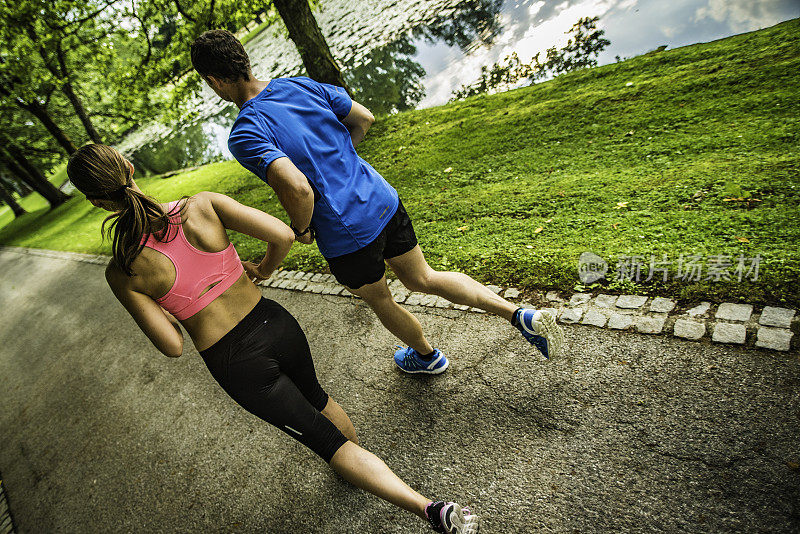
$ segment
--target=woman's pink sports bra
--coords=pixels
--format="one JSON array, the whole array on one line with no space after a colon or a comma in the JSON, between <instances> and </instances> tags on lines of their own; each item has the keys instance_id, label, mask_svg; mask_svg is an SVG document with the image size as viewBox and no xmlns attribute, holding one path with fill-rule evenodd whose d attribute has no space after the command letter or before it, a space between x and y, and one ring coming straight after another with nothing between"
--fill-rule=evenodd
<instances>
[{"instance_id":1,"label":"woman's pink sports bra","mask_svg":"<svg viewBox=\"0 0 800 534\"><path fill-rule=\"evenodd\" d=\"M170 231L177 225L177 236L164 242L160 241L152 234L142 235L142 244L166 255L174 264L176 273L173 285L165 295L155 300L164 308L180 320L188 318L199 312L236 282L243 272L243 267L233 244L218 252L207 252L199 250L190 244L184 235L179 212L170 216L170 220L179 224L169 226ZM169 202L167 211L171 213L179 201ZM218 282L201 296L203 289Z\"/></svg>"}]
</instances>

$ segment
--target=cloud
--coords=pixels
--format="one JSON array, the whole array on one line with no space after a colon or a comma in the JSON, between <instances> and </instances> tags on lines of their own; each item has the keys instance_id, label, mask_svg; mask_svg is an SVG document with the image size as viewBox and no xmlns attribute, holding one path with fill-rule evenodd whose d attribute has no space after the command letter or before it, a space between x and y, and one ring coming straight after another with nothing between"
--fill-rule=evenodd
<instances>
[{"instance_id":1,"label":"cloud","mask_svg":"<svg viewBox=\"0 0 800 534\"><path fill-rule=\"evenodd\" d=\"M708 4L696 10L694 20L699 21L709 18L719 22L728 24L733 31L740 32L752 31L775 24L776 20L780 20L787 7L787 0L708 0Z\"/></svg>"}]
</instances>

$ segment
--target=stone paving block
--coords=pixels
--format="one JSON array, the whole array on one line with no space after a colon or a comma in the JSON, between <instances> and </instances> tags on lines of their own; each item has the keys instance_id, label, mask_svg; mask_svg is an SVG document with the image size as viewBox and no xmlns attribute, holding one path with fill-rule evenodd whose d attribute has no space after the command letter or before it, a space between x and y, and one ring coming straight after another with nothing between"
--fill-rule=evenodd
<instances>
[{"instance_id":1,"label":"stone paving block","mask_svg":"<svg viewBox=\"0 0 800 534\"><path fill-rule=\"evenodd\" d=\"M608 326L610 329L621 330L628 329L633 323L633 317L630 315L626 315L615 313L610 316L608 322Z\"/></svg>"},{"instance_id":2,"label":"stone paving block","mask_svg":"<svg viewBox=\"0 0 800 534\"><path fill-rule=\"evenodd\" d=\"M461 305L457 304L453 306L455 309L463 311L469 310L470 307L466 305Z\"/></svg>"},{"instance_id":3,"label":"stone paving block","mask_svg":"<svg viewBox=\"0 0 800 534\"><path fill-rule=\"evenodd\" d=\"M316 273L312 276L311 281L316 282L321 281L324 275L321 273Z\"/></svg>"},{"instance_id":4,"label":"stone paving block","mask_svg":"<svg viewBox=\"0 0 800 534\"><path fill-rule=\"evenodd\" d=\"M727 303L721 303L717 311L715 317L720 319L745 322L749 320L753 310L753 306L749 304Z\"/></svg>"},{"instance_id":5,"label":"stone paving block","mask_svg":"<svg viewBox=\"0 0 800 534\"><path fill-rule=\"evenodd\" d=\"M425 294L424 295L420 300L420 305L428 307L430 307L434 306L438 296L435 295Z\"/></svg>"},{"instance_id":6,"label":"stone paving block","mask_svg":"<svg viewBox=\"0 0 800 534\"><path fill-rule=\"evenodd\" d=\"M591 299L591 294L587 293L576 293L571 297L569 302L570 306L578 306L583 304L587 302Z\"/></svg>"},{"instance_id":7,"label":"stone paving block","mask_svg":"<svg viewBox=\"0 0 800 534\"><path fill-rule=\"evenodd\" d=\"M324 286L322 283L315 283L311 282L313 283L307 285L306 287L306 291L313 293L318 294L322 293Z\"/></svg>"},{"instance_id":8,"label":"stone paving block","mask_svg":"<svg viewBox=\"0 0 800 534\"><path fill-rule=\"evenodd\" d=\"M454 305L453 304L453 303L443 297L437 296L435 301L433 305L438 308L448 308Z\"/></svg>"},{"instance_id":9,"label":"stone paving block","mask_svg":"<svg viewBox=\"0 0 800 534\"><path fill-rule=\"evenodd\" d=\"M307 288L308 282L309 281L303 280L298 280L300 281L295 281L294 286L292 289L301 291L305 289L306 286Z\"/></svg>"},{"instance_id":10,"label":"stone paving block","mask_svg":"<svg viewBox=\"0 0 800 534\"><path fill-rule=\"evenodd\" d=\"M569 324L579 322L583 314L583 310L579 308L565 308L561 313L559 319L562 322Z\"/></svg>"},{"instance_id":11,"label":"stone paving block","mask_svg":"<svg viewBox=\"0 0 800 534\"><path fill-rule=\"evenodd\" d=\"M323 287L322 294L331 295L337 295L341 293L345 290L344 286L339 285L335 284L327 284Z\"/></svg>"},{"instance_id":12,"label":"stone paving block","mask_svg":"<svg viewBox=\"0 0 800 534\"><path fill-rule=\"evenodd\" d=\"M282 289L287 287L287 286L292 280L289 278L283 278L285 279L281 279L275 287L280 288Z\"/></svg>"},{"instance_id":13,"label":"stone paving block","mask_svg":"<svg viewBox=\"0 0 800 534\"><path fill-rule=\"evenodd\" d=\"M646 302L647 298L646 296L632 295L620 295L616 302L616 306L619 308L628 309L636 309L640 308Z\"/></svg>"},{"instance_id":14,"label":"stone paving block","mask_svg":"<svg viewBox=\"0 0 800 534\"><path fill-rule=\"evenodd\" d=\"M789 328L791 326L791 322L795 314L795 310L783 308L767 306L763 310L759 319L759 324L769 326L773 326L785 328Z\"/></svg>"},{"instance_id":15,"label":"stone paving block","mask_svg":"<svg viewBox=\"0 0 800 534\"><path fill-rule=\"evenodd\" d=\"M307 281L312 279L313 277L316 273L308 272L306 272L302 278L302 279Z\"/></svg>"},{"instance_id":16,"label":"stone paving block","mask_svg":"<svg viewBox=\"0 0 800 534\"><path fill-rule=\"evenodd\" d=\"M519 297L521 292L517 289L512 287L513 288L508 288L505 292L503 296L507 299L515 299Z\"/></svg>"},{"instance_id":17,"label":"stone paving block","mask_svg":"<svg viewBox=\"0 0 800 534\"><path fill-rule=\"evenodd\" d=\"M746 328L744 324L738 324L717 322L714 327L712 338L712 341L720 343L744 344L746 337Z\"/></svg>"},{"instance_id":18,"label":"stone paving block","mask_svg":"<svg viewBox=\"0 0 800 534\"><path fill-rule=\"evenodd\" d=\"M704 315L708 312L711 306L711 302L701 302L700 304L690 309L686 312L689 316L696 317Z\"/></svg>"},{"instance_id":19,"label":"stone paving block","mask_svg":"<svg viewBox=\"0 0 800 534\"><path fill-rule=\"evenodd\" d=\"M548 291L546 294L546 299L550 301L564 302L564 298L563 300L559 295L557 291Z\"/></svg>"},{"instance_id":20,"label":"stone paving block","mask_svg":"<svg viewBox=\"0 0 800 534\"><path fill-rule=\"evenodd\" d=\"M777 328L765 326L759 326L757 333L757 339L755 345L759 347L782 351L786 351L790 350L791 340L793 334L790 330L782 328Z\"/></svg>"},{"instance_id":21,"label":"stone paving block","mask_svg":"<svg viewBox=\"0 0 800 534\"><path fill-rule=\"evenodd\" d=\"M284 278L285 278L288 272L284 270L280 271L278 271L275 275L275 277L279 279Z\"/></svg>"},{"instance_id":22,"label":"stone paving block","mask_svg":"<svg viewBox=\"0 0 800 534\"><path fill-rule=\"evenodd\" d=\"M405 304L410 305L420 305L422 299L426 297L427 295L417 292L413 292L406 298Z\"/></svg>"},{"instance_id":23,"label":"stone paving block","mask_svg":"<svg viewBox=\"0 0 800 534\"><path fill-rule=\"evenodd\" d=\"M334 282L335 284L336 280L335 277L331 274L323 274L323 276L321 280L325 282Z\"/></svg>"},{"instance_id":24,"label":"stone paving block","mask_svg":"<svg viewBox=\"0 0 800 534\"><path fill-rule=\"evenodd\" d=\"M666 315L662 316L639 316L634 319L635 327L638 332L646 334L660 334L663 330L666 319Z\"/></svg>"},{"instance_id":25,"label":"stone paving block","mask_svg":"<svg viewBox=\"0 0 800 534\"><path fill-rule=\"evenodd\" d=\"M480 313L486 313L485 310L479 309L480 308L471 307L470 310L471 312Z\"/></svg>"},{"instance_id":26,"label":"stone paving block","mask_svg":"<svg viewBox=\"0 0 800 534\"><path fill-rule=\"evenodd\" d=\"M673 331L673 334L677 337L692 340L697 340L701 338L705 335L706 329L705 324L701 322L682 318L676 320Z\"/></svg>"},{"instance_id":27,"label":"stone paving block","mask_svg":"<svg viewBox=\"0 0 800 534\"><path fill-rule=\"evenodd\" d=\"M650 305L650 311L658 313L668 313L672 311L676 306L676 302L670 299L661 297L657 297L653 299Z\"/></svg>"},{"instance_id":28,"label":"stone paving block","mask_svg":"<svg viewBox=\"0 0 800 534\"><path fill-rule=\"evenodd\" d=\"M599 294L595 299L594 303L596 307L607 308L613 308L618 298L618 295Z\"/></svg>"},{"instance_id":29,"label":"stone paving block","mask_svg":"<svg viewBox=\"0 0 800 534\"><path fill-rule=\"evenodd\" d=\"M410 293L411 292L401 285L400 287L394 285L389 288L395 302L401 303L405 301Z\"/></svg>"},{"instance_id":30,"label":"stone paving block","mask_svg":"<svg viewBox=\"0 0 800 534\"><path fill-rule=\"evenodd\" d=\"M581 324L595 326L600 328L604 327L607 321L607 317L603 314L594 308L590 308L584 315L582 321L581 319Z\"/></svg>"},{"instance_id":31,"label":"stone paving block","mask_svg":"<svg viewBox=\"0 0 800 534\"><path fill-rule=\"evenodd\" d=\"M494 285L487 285L486 287L496 294L499 294L502 290L502 288L498 286Z\"/></svg>"}]
</instances>

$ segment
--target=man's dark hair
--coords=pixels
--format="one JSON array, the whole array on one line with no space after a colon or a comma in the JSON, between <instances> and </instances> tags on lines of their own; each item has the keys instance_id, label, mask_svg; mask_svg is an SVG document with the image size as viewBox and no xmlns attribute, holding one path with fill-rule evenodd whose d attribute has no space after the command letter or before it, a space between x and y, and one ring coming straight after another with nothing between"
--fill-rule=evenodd
<instances>
[{"instance_id":1,"label":"man's dark hair","mask_svg":"<svg viewBox=\"0 0 800 534\"><path fill-rule=\"evenodd\" d=\"M232 33L226 30L217 29L204 32L191 43L191 59L194 69L203 76L213 76L227 82L235 82L241 79L249 80L251 76L251 68L249 59L242 44Z\"/></svg>"}]
</instances>

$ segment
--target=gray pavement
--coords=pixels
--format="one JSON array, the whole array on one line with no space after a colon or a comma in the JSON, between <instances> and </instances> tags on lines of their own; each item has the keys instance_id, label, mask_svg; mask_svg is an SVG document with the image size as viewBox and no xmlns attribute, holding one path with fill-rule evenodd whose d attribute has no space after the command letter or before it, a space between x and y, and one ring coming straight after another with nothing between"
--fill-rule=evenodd
<instances>
[{"instance_id":1,"label":"gray pavement","mask_svg":"<svg viewBox=\"0 0 800 534\"><path fill-rule=\"evenodd\" d=\"M573 532L797 532L800 528L800 366L797 355L609 331L580 326L566 327L567 357L546 363L503 321L483 314L415 308L430 338L452 358L451 370L439 377L409 377L394 369L390 357L395 341L360 300L265 288L264 292L294 313L308 335L321 383L351 416L364 446L384 459L406 481L426 495L467 502L484 515L484 533ZM0 251L0 470L19 532L139 532L426 533L423 522L343 483L321 460L279 431L240 409L215 383L194 348L175 361L159 355L105 286L102 266Z\"/></svg>"}]
</instances>

